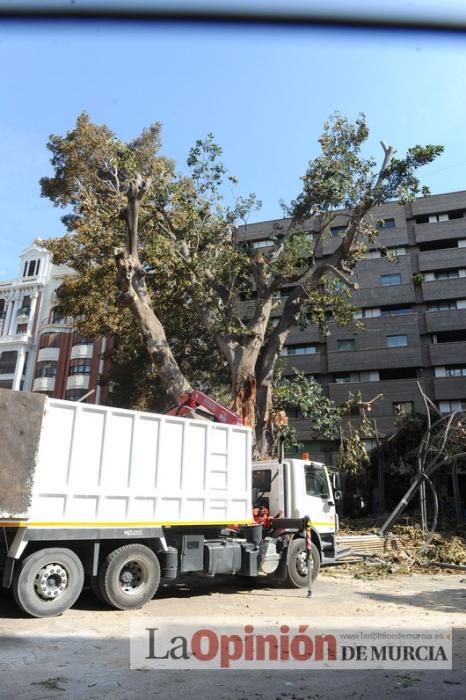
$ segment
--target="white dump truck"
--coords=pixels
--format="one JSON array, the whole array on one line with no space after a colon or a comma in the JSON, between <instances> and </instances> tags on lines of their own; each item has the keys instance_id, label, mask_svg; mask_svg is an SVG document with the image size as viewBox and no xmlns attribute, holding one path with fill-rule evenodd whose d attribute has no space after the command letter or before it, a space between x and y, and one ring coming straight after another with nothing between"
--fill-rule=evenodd
<instances>
[{"instance_id":1,"label":"white dump truck","mask_svg":"<svg viewBox=\"0 0 466 700\"><path fill-rule=\"evenodd\" d=\"M311 516L313 577L317 576L321 563L334 561L337 521L331 481L325 465L293 459L251 465L251 430L241 426L55 400L42 395L0 389L0 564L3 588L12 589L16 602L24 612L37 617L58 615L74 604L86 584L108 605L120 610L140 607L154 596L161 582L171 581L186 574L264 576L298 587L308 585L304 517Z\"/></svg>"}]
</instances>

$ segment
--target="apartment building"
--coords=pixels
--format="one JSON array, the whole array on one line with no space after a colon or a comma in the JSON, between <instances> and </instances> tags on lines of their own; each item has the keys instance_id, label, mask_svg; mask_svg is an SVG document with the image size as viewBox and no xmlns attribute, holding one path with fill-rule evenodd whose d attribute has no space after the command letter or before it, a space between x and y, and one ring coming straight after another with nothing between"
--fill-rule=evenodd
<instances>
[{"instance_id":1,"label":"apartment building","mask_svg":"<svg viewBox=\"0 0 466 700\"><path fill-rule=\"evenodd\" d=\"M0 388L39 392L61 399L78 400L89 393L88 401L92 403L106 403L108 388L102 378L108 370L111 342L104 338L94 339L82 337L74 331L72 319L65 317L58 304L56 293L65 276L74 273L68 267L52 265L50 254L39 246L32 244L21 253L17 278L0 284Z\"/></svg>"},{"instance_id":2,"label":"apartment building","mask_svg":"<svg viewBox=\"0 0 466 700\"><path fill-rule=\"evenodd\" d=\"M349 391L360 392L364 401L369 401L382 394L373 404L372 416L380 433L385 436L393 432L395 420L402 414L425 410L417 385L418 381L442 413L466 409L466 191L423 197L403 206L396 203L385 204L377 209L375 217L384 221L376 244L371 245L364 260L360 262L355 273L359 286L352 296L353 303L359 308L358 317L366 326L366 331L356 332L354 327L340 328L333 320L329 321L330 336L323 336L314 325L303 330L295 329L290 333L284 353L287 368L295 367L322 383L329 397L338 403L343 402ZM241 239L250 241L252 248L267 247L269 237L279 220L247 225L240 230ZM327 459L335 461L334 447L313 443L307 420L298 418L294 422L306 449L314 454L323 452ZM321 252L323 257L335 250L346 221L345 212L340 211ZM312 220L306 226L312 236ZM374 444L367 440L368 448Z\"/></svg>"}]
</instances>

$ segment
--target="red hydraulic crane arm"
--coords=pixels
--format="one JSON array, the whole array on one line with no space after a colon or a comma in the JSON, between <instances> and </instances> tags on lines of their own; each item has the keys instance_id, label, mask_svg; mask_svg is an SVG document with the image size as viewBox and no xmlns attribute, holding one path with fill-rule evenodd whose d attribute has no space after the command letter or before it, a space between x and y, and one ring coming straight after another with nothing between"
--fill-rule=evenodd
<instances>
[{"instance_id":1,"label":"red hydraulic crane arm","mask_svg":"<svg viewBox=\"0 0 466 700\"><path fill-rule=\"evenodd\" d=\"M204 409L214 416L217 422L233 425L242 425L243 422L241 417L229 409L218 402L212 399L202 392L198 390L194 390L183 395L180 399L178 405L167 411L165 415L170 415L186 417L192 417L193 412L200 408Z\"/></svg>"}]
</instances>

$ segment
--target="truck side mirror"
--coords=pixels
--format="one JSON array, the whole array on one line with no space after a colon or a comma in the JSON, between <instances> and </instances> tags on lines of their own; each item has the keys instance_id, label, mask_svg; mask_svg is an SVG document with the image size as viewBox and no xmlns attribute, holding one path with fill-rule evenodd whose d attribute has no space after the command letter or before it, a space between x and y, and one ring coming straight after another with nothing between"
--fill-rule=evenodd
<instances>
[{"instance_id":1,"label":"truck side mirror","mask_svg":"<svg viewBox=\"0 0 466 700\"><path fill-rule=\"evenodd\" d=\"M338 489L337 488L334 492L334 500L337 502L342 500L343 496L342 491Z\"/></svg>"}]
</instances>

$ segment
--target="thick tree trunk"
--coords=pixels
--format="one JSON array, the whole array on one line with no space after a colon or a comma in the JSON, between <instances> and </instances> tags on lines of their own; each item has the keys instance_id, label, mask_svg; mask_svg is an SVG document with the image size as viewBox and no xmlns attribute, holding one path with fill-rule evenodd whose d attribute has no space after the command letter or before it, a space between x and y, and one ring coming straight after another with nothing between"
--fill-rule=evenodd
<instances>
[{"instance_id":1,"label":"thick tree trunk","mask_svg":"<svg viewBox=\"0 0 466 700\"><path fill-rule=\"evenodd\" d=\"M134 261L125 249L116 249L115 254L115 261L118 270L117 283L122 293L121 300L130 307L139 329L145 346L169 398L170 403L176 404L184 393L191 390L191 386L183 374L170 348L162 325L151 307L151 303L144 277L145 273L141 265Z\"/></svg>"},{"instance_id":2,"label":"thick tree trunk","mask_svg":"<svg viewBox=\"0 0 466 700\"><path fill-rule=\"evenodd\" d=\"M117 285L121 293L120 298L121 302L129 306L140 330L144 344L157 371L171 403L176 404L184 393L191 390L191 386L184 376L169 346L163 326L153 310L152 303L145 280L145 270L139 259L138 248L138 221L140 205L151 184L149 180L144 180L138 175L129 185L127 192L128 209L124 212L127 225L127 247L114 249L114 258L117 271Z\"/></svg>"},{"instance_id":3,"label":"thick tree trunk","mask_svg":"<svg viewBox=\"0 0 466 700\"><path fill-rule=\"evenodd\" d=\"M257 393L255 442L254 453L254 459L259 460L264 460L269 459L273 456L274 442L274 438L272 408L272 382L265 380L260 383L258 389Z\"/></svg>"}]
</instances>

